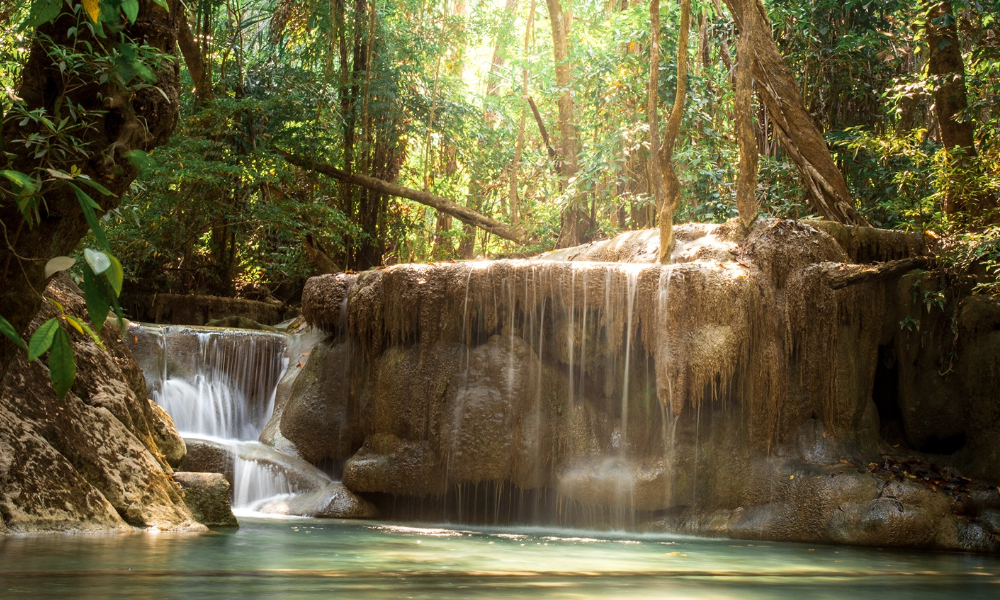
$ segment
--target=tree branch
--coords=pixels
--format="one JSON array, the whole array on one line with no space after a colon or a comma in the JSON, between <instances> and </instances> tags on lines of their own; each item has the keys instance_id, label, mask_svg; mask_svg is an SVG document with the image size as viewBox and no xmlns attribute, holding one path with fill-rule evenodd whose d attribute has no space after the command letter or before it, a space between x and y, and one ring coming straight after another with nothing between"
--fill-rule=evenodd
<instances>
[{"instance_id":1,"label":"tree branch","mask_svg":"<svg viewBox=\"0 0 1000 600\"><path fill-rule=\"evenodd\" d=\"M279 149L274 150L293 165L325 175L341 181L360 186L378 193L409 199L450 215L465 223L479 228L505 239L521 244L528 240L528 235L523 229L511 226L484 215L472 209L431 193L402 186L369 176L348 173L331 165L307 159Z\"/></svg>"},{"instance_id":2,"label":"tree branch","mask_svg":"<svg viewBox=\"0 0 1000 600\"><path fill-rule=\"evenodd\" d=\"M560 160L559 159L558 155L551 143L546 128L536 104L532 97L526 96L525 98L529 104L539 129L550 158L556 161Z\"/></svg>"}]
</instances>

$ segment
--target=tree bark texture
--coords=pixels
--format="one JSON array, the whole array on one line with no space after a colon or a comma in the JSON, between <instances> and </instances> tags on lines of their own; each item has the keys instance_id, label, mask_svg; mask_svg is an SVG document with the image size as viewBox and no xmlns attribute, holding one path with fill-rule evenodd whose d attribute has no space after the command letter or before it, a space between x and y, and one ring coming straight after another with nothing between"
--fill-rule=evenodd
<instances>
[{"instance_id":1,"label":"tree bark texture","mask_svg":"<svg viewBox=\"0 0 1000 600\"><path fill-rule=\"evenodd\" d=\"M76 24L76 17L67 10L56 20L39 28L33 38L18 92L29 110L44 109L48 115L61 118L69 103L83 107L92 126L81 134L81 147L86 147L86 160L76 165L87 175L107 188L113 195L90 194L103 211L114 209L138 172L125 155L135 149L150 151L168 140L178 121L180 82L178 64L172 60L155 64L156 86L126 91L88 81L66 80L51 53L49 43L73 52L73 40L66 32ZM31 227L26 223L10 194L0 194L0 311L21 335L41 306L41 293L48 281L43 270L48 260L72 252L89 229L79 202L69 185L47 182L40 208L40 222ZM169 0L169 13L150 0L142 0L136 23L125 27L125 33L138 43L149 45L166 54L175 54L182 13L179 0ZM3 149L10 154L0 156L0 167L32 174L38 163L31 152L17 151L17 140L35 133L30 124L24 127L10 119L2 131ZM18 348L3 336L0 340L0 381L5 374ZM110 53L112 49L108 40L89 39L96 53Z\"/></svg>"},{"instance_id":2,"label":"tree bark texture","mask_svg":"<svg viewBox=\"0 0 1000 600\"><path fill-rule=\"evenodd\" d=\"M797 168L809 195L811 206L824 218L847 224L868 226L867 222L855 209L844 178L835 163L819 129L804 106L798 85L784 61L771 34L771 27L761 0L724 0L742 35L748 31L752 32L752 65L756 88L767 111L780 141Z\"/></svg>"},{"instance_id":3,"label":"tree bark texture","mask_svg":"<svg viewBox=\"0 0 1000 600\"><path fill-rule=\"evenodd\" d=\"M663 170L659 156L660 143L658 110L659 88L659 80L658 76L660 59L660 7L659 0L650 0L649 8L650 20L650 45L649 58L650 66L647 91L647 105L646 109L649 134L649 141L650 155L646 165L650 184L650 188L656 207L662 207L666 200L663 178Z\"/></svg>"}]
</instances>

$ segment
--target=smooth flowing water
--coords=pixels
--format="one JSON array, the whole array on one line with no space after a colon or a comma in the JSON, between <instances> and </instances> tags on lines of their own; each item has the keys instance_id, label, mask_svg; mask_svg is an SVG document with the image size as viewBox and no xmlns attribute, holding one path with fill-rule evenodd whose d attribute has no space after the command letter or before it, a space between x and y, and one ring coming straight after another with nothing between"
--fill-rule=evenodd
<instances>
[{"instance_id":1,"label":"smooth flowing water","mask_svg":"<svg viewBox=\"0 0 1000 600\"><path fill-rule=\"evenodd\" d=\"M227 447L233 455L232 503L234 510L241 514L253 513L270 500L281 499L300 490L288 480L279 464L280 455L256 442L273 410L276 387L288 365L286 335L248 331L235 331L168 326L138 325L160 348L142 366L149 382L151 398L167 410L184 439L205 440ZM326 482L330 480L316 470L317 475Z\"/></svg>"},{"instance_id":2,"label":"smooth flowing water","mask_svg":"<svg viewBox=\"0 0 1000 600\"><path fill-rule=\"evenodd\" d=\"M956 598L997 598L1000 593L1000 559L977 555L914 553L865 549L558 530L520 530L425 526L302 519L243 520L240 530L205 534L140 534L129 536L45 536L0 538L0 597L33 598L314 598L340 594L347 598L603 598Z\"/></svg>"}]
</instances>

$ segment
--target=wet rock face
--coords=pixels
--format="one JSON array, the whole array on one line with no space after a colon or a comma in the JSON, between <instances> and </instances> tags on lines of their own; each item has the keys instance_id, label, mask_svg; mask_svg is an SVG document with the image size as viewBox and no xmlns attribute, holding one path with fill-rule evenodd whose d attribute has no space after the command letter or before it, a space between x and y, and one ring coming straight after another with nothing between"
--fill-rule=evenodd
<instances>
[{"instance_id":1,"label":"wet rock face","mask_svg":"<svg viewBox=\"0 0 1000 600\"><path fill-rule=\"evenodd\" d=\"M358 432L352 417L353 407L349 400L350 366L351 356L349 344L342 342L330 344L319 344L297 364L290 366L290 372L296 376L287 393L287 401L283 404L279 427L281 435L291 442L302 457L315 462L330 459L342 461L350 456L359 445Z\"/></svg>"},{"instance_id":2,"label":"wet rock face","mask_svg":"<svg viewBox=\"0 0 1000 600\"><path fill-rule=\"evenodd\" d=\"M136 395L136 389L144 390L137 368L111 325L105 327L101 336L107 352L85 337L70 333L76 361L76 379L70 393L61 402L50 387L48 370L39 360L27 365L24 355L19 355L4 381L0 395L0 513L9 532L127 530L130 526L196 530L200 529L171 478L170 461L182 456L183 444L176 446L176 432L157 414L144 395ZM56 278L45 292L73 314L85 319L83 299L69 281ZM53 315L43 309L30 326L28 334Z\"/></svg>"},{"instance_id":3,"label":"wet rock face","mask_svg":"<svg viewBox=\"0 0 1000 600\"><path fill-rule=\"evenodd\" d=\"M333 334L346 327L347 318L346 309L346 302L349 291L357 279L357 274L327 274L310 278L306 283L303 290L303 315L311 325Z\"/></svg>"},{"instance_id":4,"label":"wet rock face","mask_svg":"<svg viewBox=\"0 0 1000 600\"><path fill-rule=\"evenodd\" d=\"M330 277L312 281L302 310L318 323L343 322L346 304L348 329L308 359L303 400L290 399L280 429L313 459L345 459L343 481L348 489L373 496L467 507L470 495L481 504L467 514L553 520L565 524L665 528L688 532L802 541L988 550L999 547L994 516L1000 508L984 487L945 486L867 467L893 450L884 437L883 394L900 387L880 365L899 344L899 295L894 282L864 284L833 291L826 283L824 266L880 251L877 240L846 248L829 234L803 223L767 219L739 243L726 227L692 226L680 233L672 265L651 265L655 237L647 232L549 254L546 260L404 265L363 273L352 284ZM966 369L984 374L988 384L971 389L964 413L978 415L978 424L967 428L968 447L987 449L1000 430L994 398L1000 353L992 351L991 310L977 304L969 308ZM963 451L953 458L979 464L977 475L990 470ZM613 259L632 264L578 262Z\"/></svg>"},{"instance_id":5,"label":"wet rock face","mask_svg":"<svg viewBox=\"0 0 1000 600\"><path fill-rule=\"evenodd\" d=\"M234 466L235 454L231 448L226 445L206 440L197 440L191 439L186 442L187 452L181 467L185 472L208 473L217 473L222 474L231 486L234 481Z\"/></svg>"},{"instance_id":6,"label":"wet rock face","mask_svg":"<svg viewBox=\"0 0 1000 600\"><path fill-rule=\"evenodd\" d=\"M183 491L184 502L191 511L197 521L209 527L238 527L239 523L232 511L229 498L230 484L221 473L174 472L174 478Z\"/></svg>"}]
</instances>

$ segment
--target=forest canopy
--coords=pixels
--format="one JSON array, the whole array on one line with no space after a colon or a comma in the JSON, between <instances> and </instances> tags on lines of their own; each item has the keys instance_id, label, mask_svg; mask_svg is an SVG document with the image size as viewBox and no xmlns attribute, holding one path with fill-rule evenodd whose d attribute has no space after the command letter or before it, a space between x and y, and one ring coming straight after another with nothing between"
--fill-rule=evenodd
<instances>
[{"instance_id":1,"label":"forest canopy","mask_svg":"<svg viewBox=\"0 0 1000 600\"><path fill-rule=\"evenodd\" d=\"M115 72L156 91L155 66L165 59L179 66L179 122L164 145L128 155L138 174L101 224L133 290L289 298L316 271L367 268L384 264L520 254L656 226L661 152L651 151L651 135L664 136L679 98L678 127L668 161L679 185L672 221L724 221L736 217L741 148L737 123L745 113L757 163L750 189L754 214L800 218L816 215L794 150L767 100L759 70L747 68L748 101L738 101L740 52L755 53L757 46L739 42L752 25L733 11L753 15L758 3L745 0L665 0L656 4L575 0L192 0L168 5L178 21L177 44L160 52L144 44L118 45L112 53ZM1000 179L1000 28L996 1L766 0L754 44L775 45L843 180L857 219L877 227L924 231L971 240L974 251L996 263L995 211ZM166 0L36 0L8 3L0 11L0 104L6 132L43 115L58 126L60 114L32 114L19 95L30 50L54 15L71 13L82 25L93 6L129 25L140 11L165 10ZM449 201L494 223L485 227L454 212L345 181L343 176L379 180ZM40 152L14 134L3 153ZM2 203L13 202L17 181L0 189ZM60 130L46 139L55 148L73 132Z\"/></svg>"}]
</instances>

